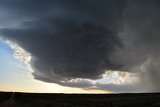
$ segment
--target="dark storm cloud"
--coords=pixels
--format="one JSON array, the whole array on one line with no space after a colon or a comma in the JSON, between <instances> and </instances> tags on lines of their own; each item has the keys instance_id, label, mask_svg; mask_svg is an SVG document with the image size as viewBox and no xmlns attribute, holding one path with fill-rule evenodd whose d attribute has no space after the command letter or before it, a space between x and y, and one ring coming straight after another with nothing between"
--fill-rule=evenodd
<instances>
[{"instance_id":1,"label":"dark storm cloud","mask_svg":"<svg viewBox=\"0 0 160 107\"><path fill-rule=\"evenodd\" d=\"M32 74L36 77L40 75L48 76L53 74L61 77L68 78L86 78L95 79L99 77L105 70L112 69L118 69L119 65L113 65L108 59L108 55L115 51L118 48L122 48L122 44L120 39L117 34L118 30L117 26L119 26L121 21L121 17L122 11L125 5L125 1L121 0L112 1L112 0L97 2L99 1L83 0L79 1L71 0L67 1L63 0L57 1L56 0L52 1L24 1L17 0L13 1L1 1L1 5L10 15L10 13L22 20L21 26L13 28L2 28L0 31L4 38L8 39L15 42L27 51L33 56L35 60L32 59L32 65L36 71ZM11 18L12 21L16 20L16 18L14 19Z\"/></svg>"},{"instance_id":2,"label":"dark storm cloud","mask_svg":"<svg viewBox=\"0 0 160 107\"><path fill-rule=\"evenodd\" d=\"M7 39L16 43L32 55L31 64L34 71L33 75L36 79L44 81L57 83L65 86L82 87L92 87L93 84L85 80L78 83L66 83L61 81L67 81L73 78L80 78L95 79L100 78L104 71L109 70L122 70L128 72L146 72L150 77L149 81L154 81L150 83L159 84L159 61L158 61L160 53L160 30L160 4L159 0L120 0L64 0L33 0L35 1L27 0L0 0L0 16L1 14L0 23L0 33L2 38ZM150 63L146 66L143 65L149 60L155 63L154 65ZM97 86L101 88L106 86ZM159 90L159 87L154 87L158 90Z\"/></svg>"}]
</instances>

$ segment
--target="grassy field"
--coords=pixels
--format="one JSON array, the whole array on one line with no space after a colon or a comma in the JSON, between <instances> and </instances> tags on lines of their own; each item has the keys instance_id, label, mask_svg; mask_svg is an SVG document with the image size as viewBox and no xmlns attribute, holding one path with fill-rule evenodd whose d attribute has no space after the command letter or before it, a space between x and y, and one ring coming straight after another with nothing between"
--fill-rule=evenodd
<instances>
[{"instance_id":1,"label":"grassy field","mask_svg":"<svg viewBox=\"0 0 160 107\"><path fill-rule=\"evenodd\" d=\"M4 92L0 92L0 107L160 107L160 93L150 93L132 94L44 94L26 93L20 93Z\"/></svg>"}]
</instances>

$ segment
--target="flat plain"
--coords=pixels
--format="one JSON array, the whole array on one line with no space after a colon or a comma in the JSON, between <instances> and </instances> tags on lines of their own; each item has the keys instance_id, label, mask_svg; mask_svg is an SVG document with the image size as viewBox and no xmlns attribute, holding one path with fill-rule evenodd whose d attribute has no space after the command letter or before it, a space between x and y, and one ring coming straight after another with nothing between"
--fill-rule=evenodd
<instances>
[{"instance_id":1,"label":"flat plain","mask_svg":"<svg viewBox=\"0 0 160 107\"><path fill-rule=\"evenodd\" d=\"M0 107L160 107L160 93L138 93L110 94L53 94L35 93L22 93L4 92L0 92Z\"/></svg>"}]
</instances>

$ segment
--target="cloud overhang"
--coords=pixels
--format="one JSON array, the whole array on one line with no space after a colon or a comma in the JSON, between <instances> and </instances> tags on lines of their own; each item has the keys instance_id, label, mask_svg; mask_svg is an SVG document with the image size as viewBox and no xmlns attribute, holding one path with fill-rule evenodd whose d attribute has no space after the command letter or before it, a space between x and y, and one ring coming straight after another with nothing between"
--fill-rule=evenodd
<instances>
[{"instance_id":1,"label":"cloud overhang","mask_svg":"<svg viewBox=\"0 0 160 107\"><path fill-rule=\"evenodd\" d=\"M135 78L144 84L149 84L147 90L150 91L154 90L155 91L160 90L160 85L159 87L160 79L159 80L160 72L159 64L160 42L159 32L160 24L160 15L158 14L160 10L159 6L160 4L158 0L149 1L149 0L142 1L134 0L104 0L98 1L92 0L49 0L45 1L41 0L30 1L14 0L15 1L7 0L0 0L0 13L2 17L0 19L1 24L0 27L0 35L5 41L10 41L11 47L17 51L14 52L20 52L23 57L19 57L33 70L32 74L35 79L47 82L56 83L65 86L84 88L91 88L110 89L116 91L127 91L141 89L143 90L145 86L142 86L137 83L128 83L126 82L122 84L110 83L103 84L96 81L104 77L102 76L108 71L111 76L113 72L128 74L136 74Z\"/></svg>"}]
</instances>

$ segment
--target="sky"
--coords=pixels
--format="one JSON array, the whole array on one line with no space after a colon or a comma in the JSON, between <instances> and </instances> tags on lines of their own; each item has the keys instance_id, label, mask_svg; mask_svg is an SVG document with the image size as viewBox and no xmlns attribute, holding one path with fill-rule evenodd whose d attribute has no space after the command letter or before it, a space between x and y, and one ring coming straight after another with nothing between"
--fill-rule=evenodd
<instances>
[{"instance_id":1,"label":"sky","mask_svg":"<svg viewBox=\"0 0 160 107\"><path fill-rule=\"evenodd\" d=\"M160 32L160 4L159 0L112 0L51 0L26 0L0 0L0 79L0 91L36 92L53 93L115 93L138 92L160 92Z\"/></svg>"}]
</instances>

